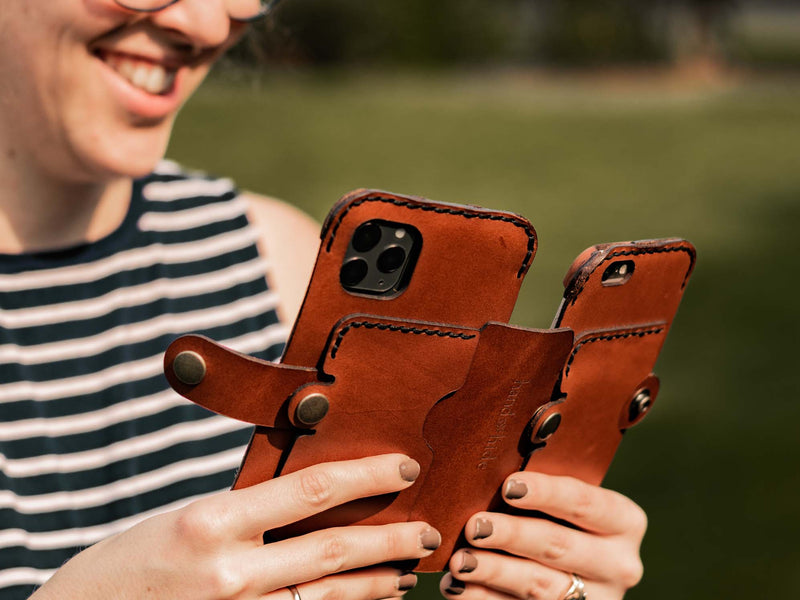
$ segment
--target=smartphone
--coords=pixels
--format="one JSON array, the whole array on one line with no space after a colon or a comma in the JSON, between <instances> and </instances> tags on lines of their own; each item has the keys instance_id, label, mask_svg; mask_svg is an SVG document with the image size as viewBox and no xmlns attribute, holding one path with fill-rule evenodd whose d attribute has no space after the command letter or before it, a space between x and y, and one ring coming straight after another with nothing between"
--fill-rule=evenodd
<instances>
[{"instance_id":1,"label":"smartphone","mask_svg":"<svg viewBox=\"0 0 800 600\"><path fill-rule=\"evenodd\" d=\"M479 327L488 321L507 321L513 310L522 281L534 258L537 247L536 231L528 220L516 214L477 207L436 202L419 197L405 196L374 190L358 190L343 197L331 210L322 227L320 249L305 298L282 359L285 364L309 365L318 360L331 329L344 316L356 313L379 314L383 316Z\"/></svg>"},{"instance_id":2,"label":"smartphone","mask_svg":"<svg viewBox=\"0 0 800 600\"><path fill-rule=\"evenodd\" d=\"M518 443L532 413L549 398L573 339L569 330L530 330L507 325L522 282L535 256L538 238L528 220L508 212L438 202L372 190L360 190L343 197L323 223L320 248L309 286L280 366L234 352L200 336L184 336L173 342L164 355L165 374L174 389L197 404L256 426L233 488L247 487L317 463L401 451L417 459L422 471L416 485L402 492L353 502L268 534L267 539L279 539L326 527L417 519L433 521L444 537L440 548L416 567L425 572L444 568L470 514L500 502L496 492L507 473L519 469L525 455Z\"/></svg>"},{"instance_id":3,"label":"smartphone","mask_svg":"<svg viewBox=\"0 0 800 600\"><path fill-rule=\"evenodd\" d=\"M320 247L307 292L281 361L285 365L316 368L324 379L324 354L337 323L350 315L362 314L435 323L454 323L467 328L479 328L489 321L508 322L522 282L534 258L537 247L536 233L529 221L513 213L468 206L436 202L422 198L364 189L347 194L333 207L322 226ZM286 410L277 415L275 427L256 427L233 488L246 487L279 475L298 435Z\"/></svg>"},{"instance_id":4,"label":"smartphone","mask_svg":"<svg viewBox=\"0 0 800 600\"><path fill-rule=\"evenodd\" d=\"M593 484L600 484L627 429L640 422L653 406L659 390L659 380L652 372L696 262L696 250L690 243L681 239L661 239L599 245L586 250L576 259L566 276L564 297L552 326L572 328L575 335L573 347L565 364L553 400L538 411L529 430L533 448L524 469L554 475L569 475Z\"/></svg>"}]
</instances>

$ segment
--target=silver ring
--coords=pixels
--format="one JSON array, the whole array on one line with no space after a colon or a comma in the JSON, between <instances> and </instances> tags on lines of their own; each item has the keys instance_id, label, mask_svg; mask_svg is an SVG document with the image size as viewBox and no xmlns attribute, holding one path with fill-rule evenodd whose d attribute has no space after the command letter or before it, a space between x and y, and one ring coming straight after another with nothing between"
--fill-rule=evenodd
<instances>
[{"instance_id":1,"label":"silver ring","mask_svg":"<svg viewBox=\"0 0 800 600\"><path fill-rule=\"evenodd\" d=\"M293 599L294 600L302 600L299 592L296 586L292 585L286 586L291 593L292 593Z\"/></svg>"},{"instance_id":2,"label":"silver ring","mask_svg":"<svg viewBox=\"0 0 800 600\"><path fill-rule=\"evenodd\" d=\"M572 573L571 576L572 579L571 584L564 597L563 600L587 600L587 597L584 591L585 585L581 578L576 574ZM299 598L294 599L299 600Z\"/></svg>"}]
</instances>

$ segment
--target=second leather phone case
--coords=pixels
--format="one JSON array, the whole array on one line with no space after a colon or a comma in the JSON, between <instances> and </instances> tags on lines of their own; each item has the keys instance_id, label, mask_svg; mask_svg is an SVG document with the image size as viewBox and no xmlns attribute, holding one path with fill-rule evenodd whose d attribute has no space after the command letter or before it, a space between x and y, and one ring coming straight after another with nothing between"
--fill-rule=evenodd
<instances>
[{"instance_id":1,"label":"second leather phone case","mask_svg":"<svg viewBox=\"0 0 800 600\"><path fill-rule=\"evenodd\" d=\"M575 334L574 345L565 364L553 402L541 408L532 423L536 432L544 426L544 434L535 439L535 447L525 469L555 475L569 475L593 484L601 482L627 429L640 422L653 406L659 391L659 381L652 371L675 315L696 260L695 248L688 242L677 238L597 245L587 250L577 258L565 279L565 295L553 326L570 328Z\"/></svg>"}]
</instances>

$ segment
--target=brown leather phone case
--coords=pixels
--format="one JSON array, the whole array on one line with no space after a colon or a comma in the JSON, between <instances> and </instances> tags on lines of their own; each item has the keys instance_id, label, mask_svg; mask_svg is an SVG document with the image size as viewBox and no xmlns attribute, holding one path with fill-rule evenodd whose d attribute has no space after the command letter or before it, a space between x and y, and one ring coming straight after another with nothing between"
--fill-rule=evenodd
<instances>
[{"instance_id":1,"label":"brown leather phone case","mask_svg":"<svg viewBox=\"0 0 800 600\"><path fill-rule=\"evenodd\" d=\"M335 525L383 523L416 519L428 521L442 533L443 545L416 568L422 571L442 570L459 540L464 523L476 511L496 506L498 489L507 474L519 469L530 448L520 440L531 416L548 401L573 341L568 330L528 330L507 325L522 280L536 252L536 236L528 221L513 214L364 190L344 197L323 225L321 247L307 295L280 366L235 353L204 338L189 335L174 341L165 355L165 371L172 386L182 395L214 411L257 425L234 487L244 487L324 461L395 452L407 453L422 465L416 484L402 493L348 504L271 534L275 539ZM355 228L373 219L412 225L420 232L423 245L407 288L393 299L370 298L344 291L338 273ZM199 368L200 376L187 375L187 367Z\"/></svg>"},{"instance_id":2,"label":"brown leather phone case","mask_svg":"<svg viewBox=\"0 0 800 600\"><path fill-rule=\"evenodd\" d=\"M533 260L537 247L536 233L529 221L514 213L431 201L423 198L399 195L376 190L357 190L344 196L331 210L322 227L320 249L305 298L282 358L282 364L316 367L324 354L326 342L337 321L347 315L360 313L479 327L491 320L505 322L510 318L523 279ZM402 293L390 299L353 294L344 290L339 279L340 267L354 232L364 222L379 220L413 225L422 235L422 248L408 286ZM280 474L280 465L296 438L286 413L279 412L269 429L256 428L234 486L240 489Z\"/></svg>"},{"instance_id":3,"label":"brown leather phone case","mask_svg":"<svg viewBox=\"0 0 800 600\"><path fill-rule=\"evenodd\" d=\"M575 476L594 485L601 482L627 429L641 421L655 402L659 389L659 381L652 371L676 312L696 260L695 248L688 242L679 238L598 245L583 252L573 264L565 279L565 295L553 326L571 328L575 334L574 345L564 366L559 386L551 403L542 407L533 422L534 449L524 469L550 474Z\"/></svg>"}]
</instances>

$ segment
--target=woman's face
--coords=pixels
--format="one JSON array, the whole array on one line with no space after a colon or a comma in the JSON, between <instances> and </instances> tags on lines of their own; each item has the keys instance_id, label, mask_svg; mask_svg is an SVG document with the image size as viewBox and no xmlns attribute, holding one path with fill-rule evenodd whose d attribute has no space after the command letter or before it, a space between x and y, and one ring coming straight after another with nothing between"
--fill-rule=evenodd
<instances>
[{"instance_id":1,"label":"woman's face","mask_svg":"<svg viewBox=\"0 0 800 600\"><path fill-rule=\"evenodd\" d=\"M94 182L121 175L132 176L147 174L164 153L176 113L201 82L216 58L239 37L244 26L229 19L223 0L182 0L159 12L143 15L121 9L111 0L3 0L0 15L0 145L0 160L18 160L21 168L32 164L52 176L73 182Z\"/></svg>"}]
</instances>

